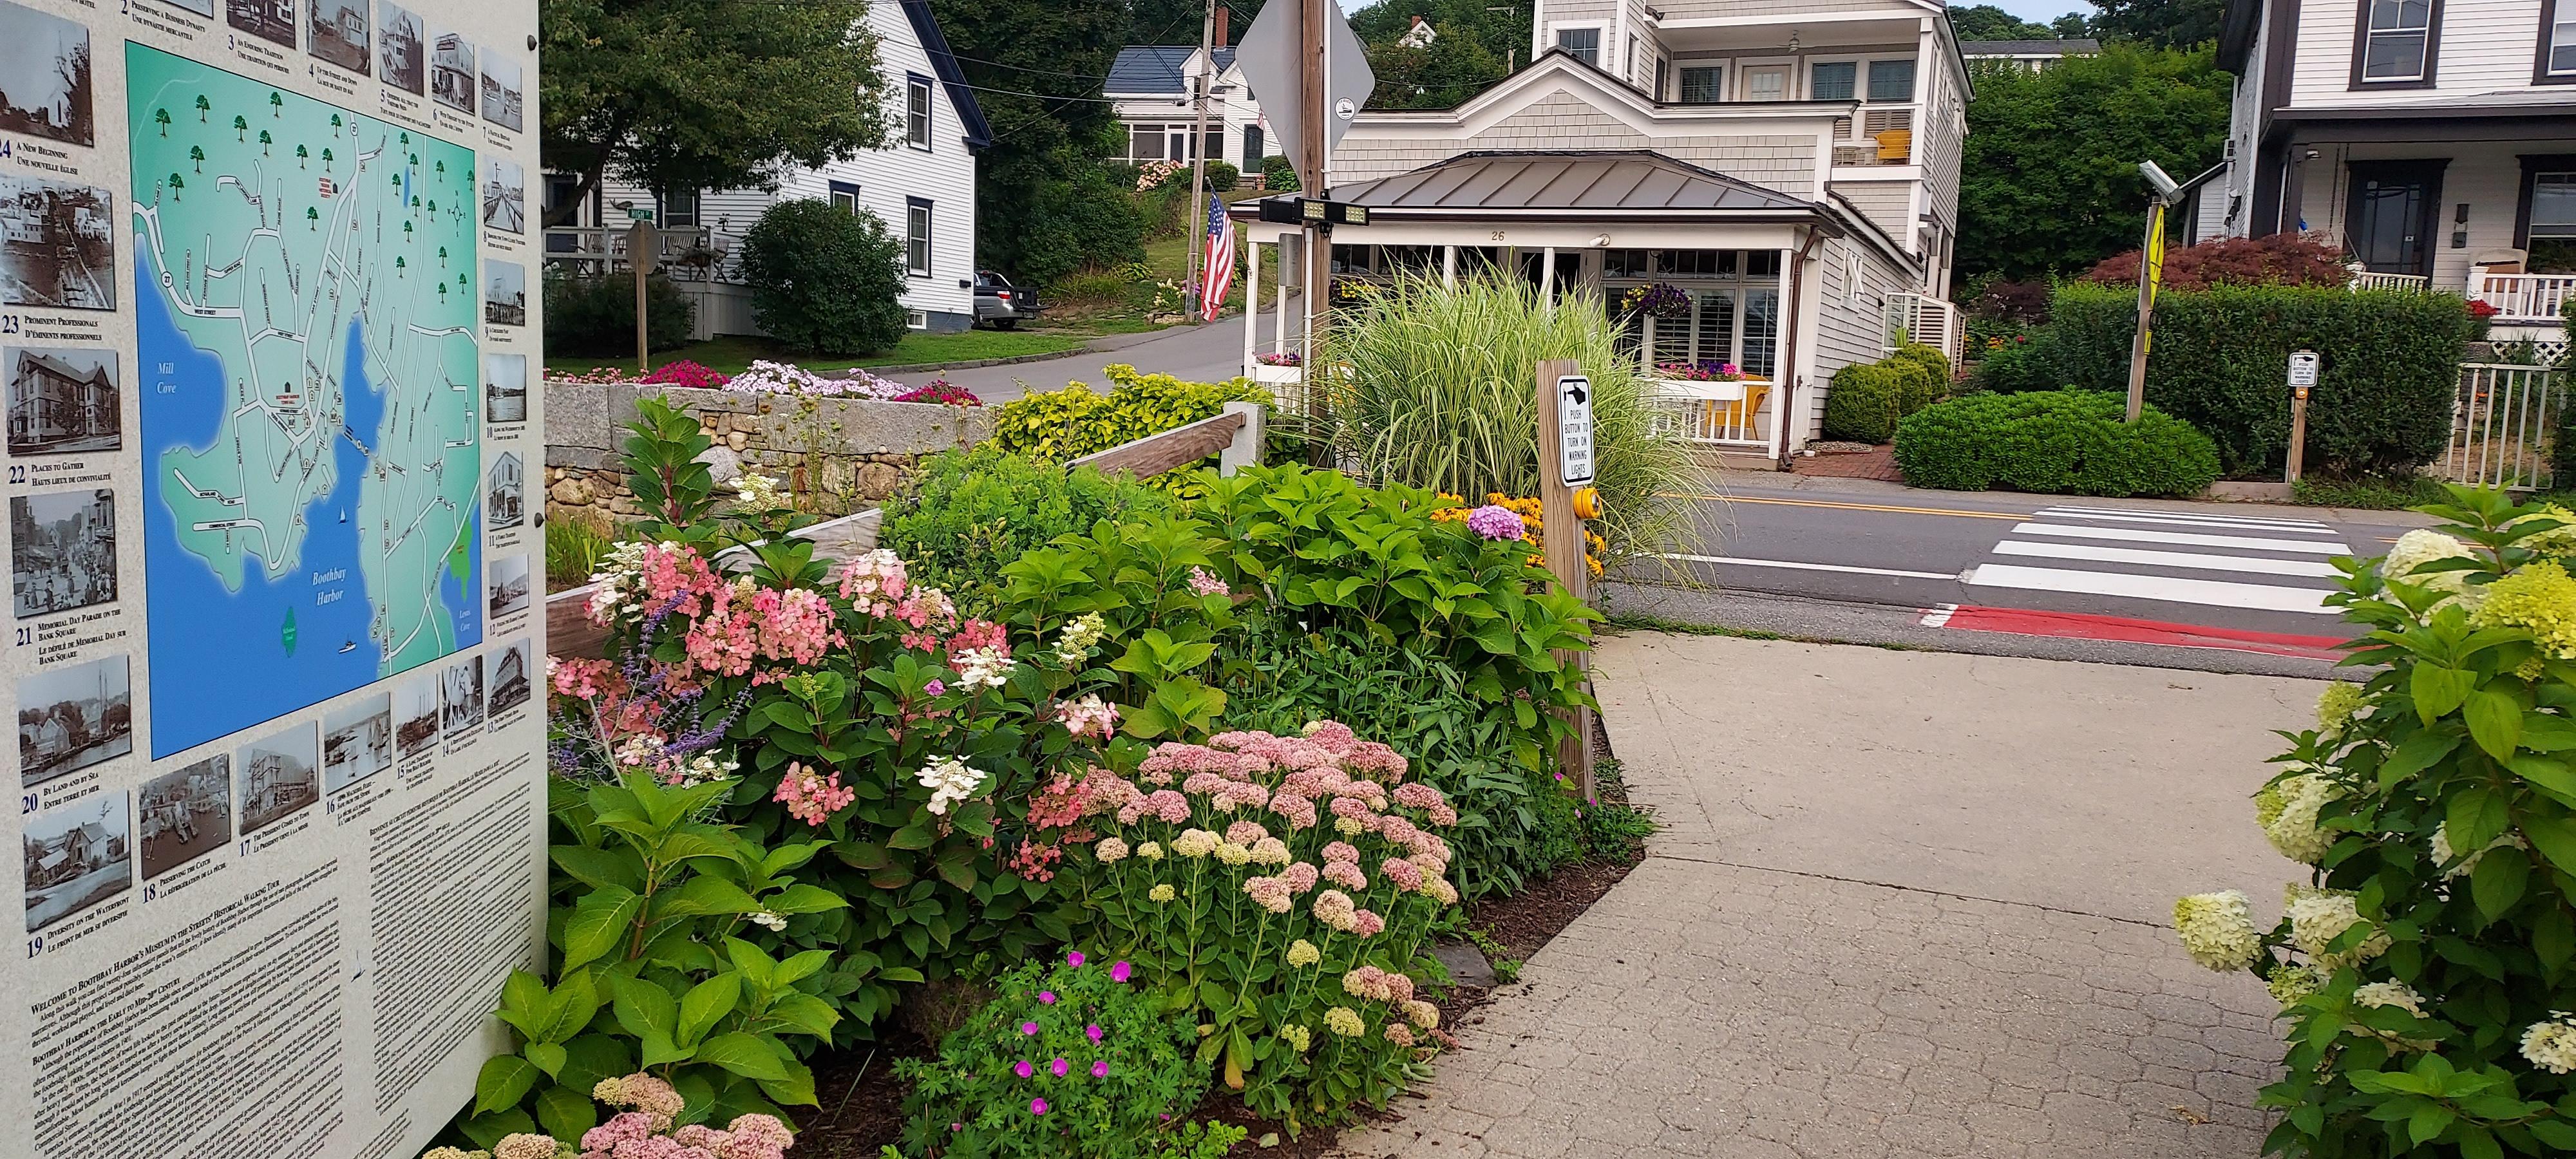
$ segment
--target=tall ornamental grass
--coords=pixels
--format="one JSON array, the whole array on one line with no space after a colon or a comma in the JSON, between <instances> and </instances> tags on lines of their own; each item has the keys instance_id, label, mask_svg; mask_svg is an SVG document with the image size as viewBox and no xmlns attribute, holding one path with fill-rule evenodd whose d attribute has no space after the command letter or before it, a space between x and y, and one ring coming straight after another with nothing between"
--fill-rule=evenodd
<instances>
[{"instance_id":1,"label":"tall ornamental grass","mask_svg":"<svg viewBox=\"0 0 2576 1159\"><path fill-rule=\"evenodd\" d=\"M1344 364L1348 374L1324 376L1320 434L1338 462L1371 480L1445 491L1477 501L1490 492L1536 496L1540 477L1534 374L1539 360L1571 357L1592 380L1597 474L1603 514L1594 524L1617 558L1671 550L1686 524L1684 509L1670 495L1700 486L1687 444L1656 430L1636 360L1616 350L1617 331L1596 292L1570 291L1549 311L1536 287L1518 279L1462 278L1452 287L1434 278L1402 279L1349 311L1332 336L1327 365Z\"/></svg>"}]
</instances>

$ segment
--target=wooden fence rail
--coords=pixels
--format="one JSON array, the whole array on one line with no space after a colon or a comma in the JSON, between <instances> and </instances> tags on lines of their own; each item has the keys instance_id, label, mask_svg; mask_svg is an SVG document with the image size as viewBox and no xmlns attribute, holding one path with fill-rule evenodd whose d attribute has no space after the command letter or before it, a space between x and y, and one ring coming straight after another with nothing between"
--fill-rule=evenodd
<instances>
[{"instance_id":1,"label":"wooden fence rail","mask_svg":"<svg viewBox=\"0 0 2576 1159\"><path fill-rule=\"evenodd\" d=\"M1242 466L1260 462L1264 418L1258 403L1228 403L1221 414L1073 460L1067 467L1091 465L1105 474L1130 474L1143 479L1218 454L1220 474L1231 475ZM599 586L594 583L553 593L546 599L547 645L550 656L598 657L604 654L608 631L590 621L585 608ZM872 508L795 530L791 536L815 541L814 558L827 562L843 561L874 549L883 516L882 508ZM736 569L751 566L750 553L737 548L717 556L718 565Z\"/></svg>"}]
</instances>

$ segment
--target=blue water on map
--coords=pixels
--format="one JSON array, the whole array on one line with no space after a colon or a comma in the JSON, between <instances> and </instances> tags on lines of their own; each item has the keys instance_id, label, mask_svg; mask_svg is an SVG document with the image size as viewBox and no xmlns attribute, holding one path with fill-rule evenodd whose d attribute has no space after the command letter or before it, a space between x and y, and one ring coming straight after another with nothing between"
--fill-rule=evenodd
<instances>
[{"instance_id":1,"label":"blue water on map","mask_svg":"<svg viewBox=\"0 0 2576 1159\"><path fill-rule=\"evenodd\" d=\"M180 546L173 512L160 498L160 456L174 447L206 448L218 437L228 392L221 360L193 345L168 313L152 259L139 253L136 265L143 462L152 756L157 759L319 702L377 679L378 651L367 636L372 611L359 568L357 502L365 459L343 439L334 438L337 480L330 494L309 505L299 567L271 582L260 562L245 565L242 591L228 592L204 560ZM342 386L351 429L373 433L380 423L384 401L363 376L360 336L354 323ZM319 587L344 592L336 602L317 606L311 574L343 568L346 578ZM289 655L280 630L291 607L297 627L296 647ZM361 646L343 654L338 648L351 639Z\"/></svg>"}]
</instances>

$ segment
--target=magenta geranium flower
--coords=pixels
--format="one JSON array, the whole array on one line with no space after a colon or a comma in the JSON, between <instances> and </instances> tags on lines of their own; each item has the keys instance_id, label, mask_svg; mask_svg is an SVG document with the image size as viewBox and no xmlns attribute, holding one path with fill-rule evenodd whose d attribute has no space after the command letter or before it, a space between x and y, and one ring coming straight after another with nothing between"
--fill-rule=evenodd
<instances>
[{"instance_id":1,"label":"magenta geranium flower","mask_svg":"<svg viewBox=\"0 0 2576 1159\"><path fill-rule=\"evenodd\" d=\"M1038 1033L1039 1025L1033 1021L1022 1023L1020 1030L1025 1035L1034 1035Z\"/></svg>"},{"instance_id":2,"label":"magenta geranium flower","mask_svg":"<svg viewBox=\"0 0 2576 1159\"><path fill-rule=\"evenodd\" d=\"M1070 1071L1070 1064L1066 1058L1059 1056L1050 1062L1050 1072L1057 1077L1063 1077Z\"/></svg>"},{"instance_id":3,"label":"magenta geranium flower","mask_svg":"<svg viewBox=\"0 0 2576 1159\"><path fill-rule=\"evenodd\" d=\"M1095 1062L1091 1070L1092 1076L1096 1078L1105 1078L1109 1069L1109 1064L1104 1060Z\"/></svg>"},{"instance_id":4,"label":"magenta geranium flower","mask_svg":"<svg viewBox=\"0 0 2576 1159\"><path fill-rule=\"evenodd\" d=\"M1041 1098L1031 1100L1030 1109L1033 1114L1042 1116L1048 1113L1049 1105L1045 1099Z\"/></svg>"},{"instance_id":5,"label":"magenta geranium flower","mask_svg":"<svg viewBox=\"0 0 2576 1159\"><path fill-rule=\"evenodd\" d=\"M1130 963L1123 961L1119 961L1112 966L1111 975L1114 981L1124 983L1129 980L1132 970Z\"/></svg>"},{"instance_id":6,"label":"magenta geranium flower","mask_svg":"<svg viewBox=\"0 0 2576 1159\"><path fill-rule=\"evenodd\" d=\"M1032 1062L1021 1060L1013 1068L1016 1075L1022 1079L1033 1077L1034 1069Z\"/></svg>"},{"instance_id":7,"label":"magenta geranium flower","mask_svg":"<svg viewBox=\"0 0 2576 1159\"><path fill-rule=\"evenodd\" d=\"M1077 950L1067 953L1067 965L1078 968L1084 965L1087 959L1083 953Z\"/></svg>"},{"instance_id":8,"label":"magenta geranium flower","mask_svg":"<svg viewBox=\"0 0 2576 1159\"><path fill-rule=\"evenodd\" d=\"M1097 1024L1087 1025L1085 1033L1091 1042L1098 1043L1104 1038L1104 1030Z\"/></svg>"},{"instance_id":9,"label":"magenta geranium flower","mask_svg":"<svg viewBox=\"0 0 2576 1159\"><path fill-rule=\"evenodd\" d=\"M1041 991L1037 996L1039 1001L1043 1004L1051 1005L1055 1003L1057 998L1053 991Z\"/></svg>"}]
</instances>

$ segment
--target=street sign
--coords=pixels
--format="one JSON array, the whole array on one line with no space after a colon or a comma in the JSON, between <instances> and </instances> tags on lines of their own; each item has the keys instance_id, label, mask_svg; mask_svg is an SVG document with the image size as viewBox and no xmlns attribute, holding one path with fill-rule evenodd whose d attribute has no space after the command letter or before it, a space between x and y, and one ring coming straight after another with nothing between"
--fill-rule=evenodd
<instances>
[{"instance_id":1,"label":"street sign","mask_svg":"<svg viewBox=\"0 0 2576 1159\"><path fill-rule=\"evenodd\" d=\"M1591 406L1591 385L1587 377L1578 374L1559 376L1556 385L1560 446L1561 482L1569 488L1590 485L1595 479L1594 437Z\"/></svg>"},{"instance_id":2,"label":"street sign","mask_svg":"<svg viewBox=\"0 0 2576 1159\"><path fill-rule=\"evenodd\" d=\"M1308 173L1302 147L1302 119L1314 105L1311 100L1300 100L1304 62L1300 50L1301 3L1264 4L1236 49L1236 59L1270 126L1266 138L1282 142L1304 190L1320 192L1320 175ZM1334 113L1325 120L1325 148L1328 155L1336 147L1375 88L1376 79L1367 62L1364 48L1337 3L1325 4L1325 103Z\"/></svg>"},{"instance_id":3,"label":"street sign","mask_svg":"<svg viewBox=\"0 0 2576 1159\"><path fill-rule=\"evenodd\" d=\"M631 205L625 210L630 221L651 222L656 214L653 208L646 206L635 206Z\"/></svg>"},{"instance_id":4,"label":"street sign","mask_svg":"<svg viewBox=\"0 0 2576 1159\"><path fill-rule=\"evenodd\" d=\"M2317 385L2321 358L2317 353L2306 349L2291 353L2288 363L2288 383L2291 387L2303 390Z\"/></svg>"}]
</instances>

